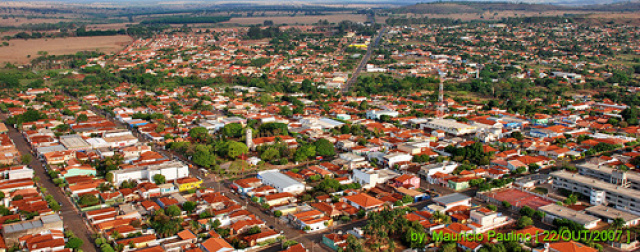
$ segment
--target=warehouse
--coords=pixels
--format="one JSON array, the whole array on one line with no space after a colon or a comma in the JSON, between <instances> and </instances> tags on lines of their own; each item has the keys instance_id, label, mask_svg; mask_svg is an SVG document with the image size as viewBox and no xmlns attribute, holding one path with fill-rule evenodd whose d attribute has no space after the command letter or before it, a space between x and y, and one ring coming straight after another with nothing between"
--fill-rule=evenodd
<instances>
[{"instance_id":1,"label":"warehouse","mask_svg":"<svg viewBox=\"0 0 640 252\"><path fill-rule=\"evenodd\" d=\"M421 124L421 129L426 129L424 128L435 130L441 130L449 134L453 135L458 136L475 133L478 127L458 122L451 119L434 119L432 120L425 123Z\"/></svg>"},{"instance_id":2,"label":"warehouse","mask_svg":"<svg viewBox=\"0 0 640 252\"><path fill-rule=\"evenodd\" d=\"M301 193L305 191L305 186L301 183L284 174L280 173L279 170L269 170L263 171L258 173L257 177L261 180L263 184L271 186L278 190L278 192L288 192L293 194L297 194Z\"/></svg>"}]
</instances>

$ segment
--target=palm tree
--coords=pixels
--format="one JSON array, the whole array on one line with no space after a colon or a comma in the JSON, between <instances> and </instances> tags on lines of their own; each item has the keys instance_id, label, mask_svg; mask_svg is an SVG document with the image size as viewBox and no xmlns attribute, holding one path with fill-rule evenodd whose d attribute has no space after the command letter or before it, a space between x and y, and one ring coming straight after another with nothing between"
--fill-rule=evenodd
<instances>
[{"instance_id":1,"label":"palm tree","mask_svg":"<svg viewBox=\"0 0 640 252\"><path fill-rule=\"evenodd\" d=\"M117 230L113 232L110 236L113 240L116 240L120 238L120 234Z\"/></svg>"},{"instance_id":2,"label":"palm tree","mask_svg":"<svg viewBox=\"0 0 640 252\"><path fill-rule=\"evenodd\" d=\"M192 231L196 234L198 234L200 231L202 227L201 227L200 223L199 223L196 221L192 220L191 222L190 220L190 227Z\"/></svg>"},{"instance_id":3,"label":"palm tree","mask_svg":"<svg viewBox=\"0 0 640 252\"><path fill-rule=\"evenodd\" d=\"M612 223L611 226L615 228L616 230L620 229L624 227L626 223L623 218L615 218Z\"/></svg>"}]
</instances>

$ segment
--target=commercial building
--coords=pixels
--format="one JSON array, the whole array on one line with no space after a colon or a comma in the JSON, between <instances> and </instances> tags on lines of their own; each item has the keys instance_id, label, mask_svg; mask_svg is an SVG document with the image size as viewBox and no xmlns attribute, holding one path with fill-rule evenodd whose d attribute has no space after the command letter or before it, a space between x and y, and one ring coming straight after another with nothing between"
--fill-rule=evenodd
<instances>
[{"instance_id":1,"label":"commercial building","mask_svg":"<svg viewBox=\"0 0 640 252\"><path fill-rule=\"evenodd\" d=\"M633 189L640 190L640 174L633 172L625 172L611 167L606 165L599 165L586 162L575 166L579 169L579 174L583 175L597 178L604 181L624 187Z\"/></svg>"},{"instance_id":2,"label":"commercial building","mask_svg":"<svg viewBox=\"0 0 640 252\"><path fill-rule=\"evenodd\" d=\"M50 230L55 230L64 231L63 222L59 215L54 213L54 214L47 215L41 216L37 219L22 221L9 224L4 224L2 230L2 235L5 239L5 243L10 246L18 243L18 239L26 235L32 235L39 234L45 231Z\"/></svg>"},{"instance_id":3,"label":"commercial building","mask_svg":"<svg viewBox=\"0 0 640 252\"><path fill-rule=\"evenodd\" d=\"M590 197L590 203L593 205L604 205L613 206L618 209L628 211L636 214L640 214L640 198L638 198L640 191L628 188L622 187L618 185L604 182L598 179L578 174L574 174L563 170L551 173L553 180L553 188L556 189L562 188L574 192L580 193Z\"/></svg>"},{"instance_id":4,"label":"commercial building","mask_svg":"<svg viewBox=\"0 0 640 252\"><path fill-rule=\"evenodd\" d=\"M76 134L71 134L73 135L66 135L60 136L60 143L68 150L72 150L76 151L81 150L90 150L93 146L87 142L81 136Z\"/></svg>"},{"instance_id":5,"label":"commercial building","mask_svg":"<svg viewBox=\"0 0 640 252\"><path fill-rule=\"evenodd\" d=\"M261 180L263 184L272 186L279 192L288 192L293 194L297 194L301 193L305 191L305 186L301 183L288 176L281 173L277 170L269 170L263 171L258 173L257 177Z\"/></svg>"},{"instance_id":6,"label":"commercial building","mask_svg":"<svg viewBox=\"0 0 640 252\"><path fill-rule=\"evenodd\" d=\"M393 118L399 116L399 114L397 111L389 110L370 110L366 112L366 117L367 119L378 120L383 116L385 115Z\"/></svg>"},{"instance_id":7,"label":"commercial building","mask_svg":"<svg viewBox=\"0 0 640 252\"><path fill-rule=\"evenodd\" d=\"M555 204L549 204L549 205L541 207L537 210L539 210L546 213L544 220L547 222L552 223L556 219L565 219L573 221L581 225L586 229L590 229L595 228L600 220L599 218L594 216L577 211L566 207Z\"/></svg>"},{"instance_id":8,"label":"commercial building","mask_svg":"<svg viewBox=\"0 0 640 252\"><path fill-rule=\"evenodd\" d=\"M471 202L470 204L472 198L460 193L455 193L451 194L435 198L433 200L435 203L443 207L445 211L452 208L456 206L467 206L467 207L471 206Z\"/></svg>"},{"instance_id":9,"label":"commercial building","mask_svg":"<svg viewBox=\"0 0 640 252\"><path fill-rule=\"evenodd\" d=\"M132 180L136 181L147 180L151 181L155 175L160 174L164 176L166 181L169 181L187 177L189 176L188 166L178 161L169 161L164 163L142 166L128 169L111 171L114 176L113 183L120 185L122 182Z\"/></svg>"},{"instance_id":10,"label":"commercial building","mask_svg":"<svg viewBox=\"0 0 640 252\"><path fill-rule=\"evenodd\" d=\"M624 226L634 226L640 224L640 216L638 215L605 206L600 205L598 206L593 206L585 209L585 212L591 215L596 216L609 223L612 223L614 219L621 218L625 222Z\"/></svg>"},{"instance_id":11,"label":"commercial building","mask_svg":"<svg viewBox=\"0 0 640 252\"><path fill-rule=\"evenodd\" d=\"M467 134L471 134L476 132L477 128L476 126L468 125L469 124L460 123L452 119L434 119L420 125L422 130L426 128L434 130L441 130L449 134L459 136Z\"/></svg>"}]
</instances>

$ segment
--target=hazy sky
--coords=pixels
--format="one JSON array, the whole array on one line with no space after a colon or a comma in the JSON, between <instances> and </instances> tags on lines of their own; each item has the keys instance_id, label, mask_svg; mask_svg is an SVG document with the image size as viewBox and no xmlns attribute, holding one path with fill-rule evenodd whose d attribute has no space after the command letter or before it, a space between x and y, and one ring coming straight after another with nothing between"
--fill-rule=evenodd
<instances>
[{"instance_id":1,"label":"hazy sky","mask_svg":"<svg viewBox=\"0 0 640 252\"><path fill-rule=\"evenodd\" d=\"M353 3L357 4L368 3L384 4L403 5L409 5L419 3L434 2L439 0L0 0L0 1L13 2L51 2L74 3L103 3L143 5L159 3L165 6L170 5L197 4L235 4L244 3L267 4L302 4L306 3L317 4L346 4ZM638 2L639 0L460 0L463 1L493 1L527 3L547 4L561 4L565 3L576 4L607 4L617 2ZM444 1L461 1L459 0L441 0Z\"/></svg>"}]
</instances>

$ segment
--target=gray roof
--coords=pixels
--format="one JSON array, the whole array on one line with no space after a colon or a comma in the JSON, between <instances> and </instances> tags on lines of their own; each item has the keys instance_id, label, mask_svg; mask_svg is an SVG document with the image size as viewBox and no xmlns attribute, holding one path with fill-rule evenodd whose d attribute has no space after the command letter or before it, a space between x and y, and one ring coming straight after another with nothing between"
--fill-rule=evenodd
<instances>
[{"instance_id":1,"label":"gray roof","mask_svg":"<svg viewBox=\"0 0 640 252\"><path fill-rule=\"evenodd\" d=\"M128 173L133 171L146 170L158 170L170 168L180 168L185 166L185 164L179 161L173 160L172 161L168 161L163 163L150 165L140 166L132 168L121 170L116 170L110 171L114 174Z\"/></svg>"},{"instance_id":2,"label":"gray roof","mask_svg":"<svg viewBox=\"0 0 640 252\"><path fill-rule=\"evenodd\" d=\"M40 217L40 219L35 220L31 220L14 223L8 224L3 225L3 233L6 234L22 232L28 230L42 227L43 223L48 224L58 222L63 222L58 214L52 214L50 215L45 215Z\"/></svg>"},{"instance_id":3,"label":"gray roof","mask_svg":"<svg viewBox=\"0 0 640 252\"><path fill-rule=\"evenodd\" d=\"M329 124L336 127L343 125L345 123L343 123L339 121L327 118L322 118L318 120L321 121L321 122Z\"/></svg>"},{"instance_id":4,"label":"gray roof","mask_svg":"<svg viewBox=\"0 0 640 252\"><path fill-rule=\"evenodd\" d=\"M625 222L627 222L640 219L640 216L624 211L609 207L603 205L599 205L597 206L593 206L585 209L586 212L593 215L602 217L613 220L614 219L618 218L622 218Z\"/></svg>"},{"instance_id":5,"label":"gray roof","mask_svg":"<svg viewBox=\"0 0 640 252\"><path fill-rule=\"evenodd\" d=\"M36 150L37 152L43 154L51 152L68 150L62 145L52 145L54 146L50 146L38 147Z\"/></svg>"},{"instance_id":6,"label":"gray roof","mask_svg":"<svg viewBox=\"0 0 640 252\"><path fill-rule=\"evenodd\" d=\"M265 171L258 173L259 178L263 181L267 181L268 183L266 184L271 184L275 187L282 188L286 188L292 186L304 186L299 182L286 175L281 173L277 170L267 170L269 171Z\"/></svg>"},{"instance_id":7,"label":"gray roof","mask_svg":"<svg viewBox=\"0 0 640 252\"><path fill-rule=\"evenodd\" d=\"M60 141L65 147L70 148L85 148L90 147L92 146L79 135L75 134L73 135L65 135L60 137Z\"/></svg>"},{"instance_id":8,"label":"gray roof","mask_svg":"<svg viewBox=\"0 0 640 252\"><path fill-rule=\"evenodd\" d=\"M435 203L436 202L445 205L470 199L472 198L460 193L454 193L452 194L451 194L439 197L433 199Z\"/></svg>"},{"instance_id":9,"label":"gray roof","mask_svg":"<svg viewBox=\"0 0 640 252\"><path fill-rule=\"evenodd\" d=\"M57 214L53 214L49 215L46 215L41 217L42 222L46 224L52 223L60 221L62 221L59 215Z\"/></svg>"},{"instance_id":10,"label":"gray roof","mask_svg":"<svg viewBox=\"0 0 640 252\"><path fill-rule=\"evenodd\" d=\"M551 215L570 220L578 223L582 225L586 225L593 222L601 220L597 217L587 214L562 206L555 204L548 204L550 205L543 206L538 208L539 210Z\"/></svg>"}]
</instances>

